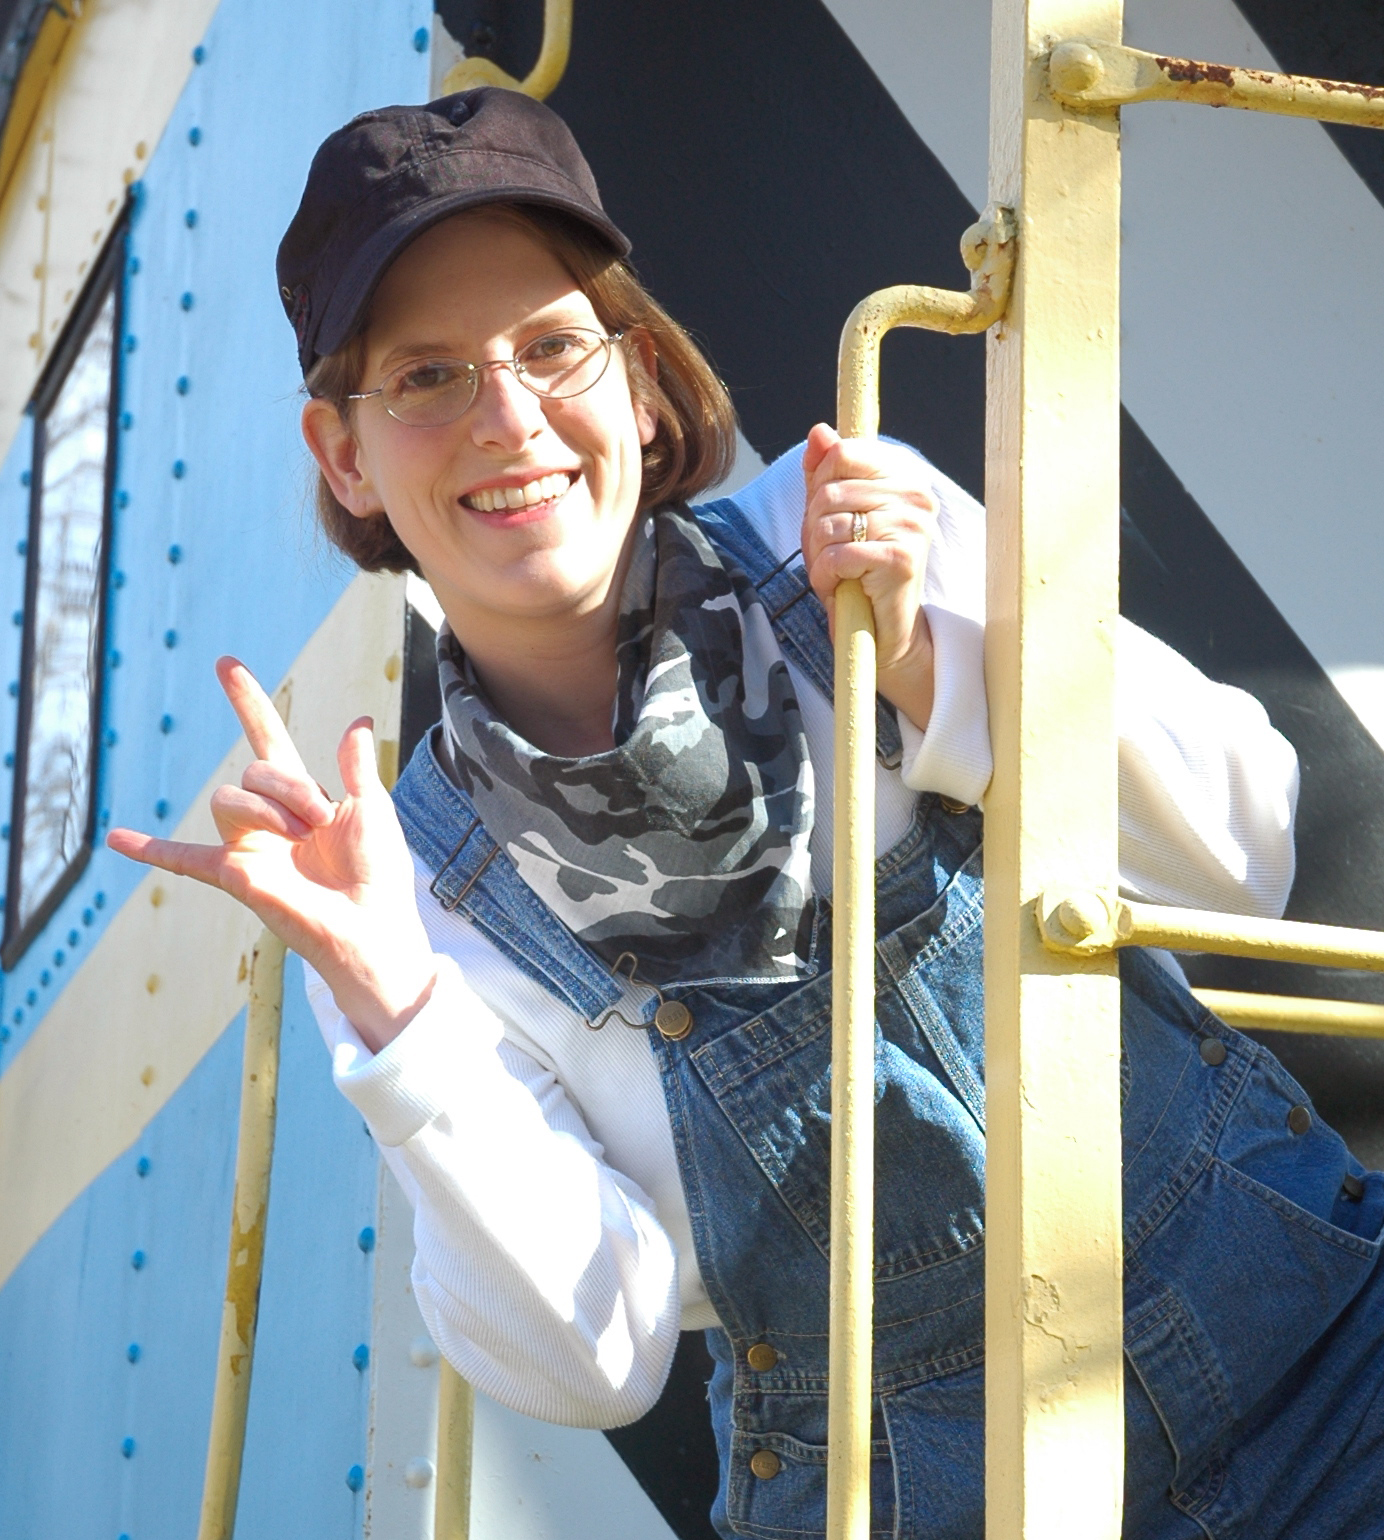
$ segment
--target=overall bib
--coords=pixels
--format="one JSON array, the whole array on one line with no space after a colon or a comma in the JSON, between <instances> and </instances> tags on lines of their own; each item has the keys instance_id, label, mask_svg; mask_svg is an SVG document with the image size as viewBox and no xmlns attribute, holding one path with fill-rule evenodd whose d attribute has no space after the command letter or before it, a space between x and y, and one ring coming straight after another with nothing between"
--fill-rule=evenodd
<instances>
[{"instance_id":1,"label":"overall bib","mask_svg":"<svg viewBox=\"0 0 1384 1540\"><path fill-rule=\"evenodd\" d=\"M1365 1172L1270 1053L1214 1018L1144 952L1121 954L1126 1350L1126 1535L1141 1540L1375 1540L1384 1535L1384 1289L1379 1261L1384 1175ZM908 834L877 862L874 1441L871 1535L906 1540L981 1540L984 1529L984 1120L981 817L922 794ZM831 976L825 969L809 981L664 991L690 1008L694 1028L681 1042L649 1034L659 1065L699 1267L722 1327L707 1334L716 1367L709 1394L722 1475L712 1518L721 1535L792 1540L824 1535L828 1302ZM424 740L394 792L409 845L434 872L437 898L461 909L516 966L590 1021L621 997L620 986L516 874ZM731 501L696 510L705 531L760 589L784 654L831 696L832 660L824 616L799 565L777 564ZM898 753L897 723L880 712L881 756ZM824 902L818 957L830 957L830 905Z\"/></svg>"}]
</instances>

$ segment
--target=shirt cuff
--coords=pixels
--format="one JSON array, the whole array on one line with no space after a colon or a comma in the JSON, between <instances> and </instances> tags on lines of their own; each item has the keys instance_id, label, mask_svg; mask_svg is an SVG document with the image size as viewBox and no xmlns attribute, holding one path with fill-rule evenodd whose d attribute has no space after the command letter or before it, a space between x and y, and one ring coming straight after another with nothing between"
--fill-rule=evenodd
<instances>
[{"instance_id":1,"label":"shirt cuff","mask_svg":"<svg viewBox=\"0 0 1384 1540\"><path fill-rule=\"evenodd\" d=\"M910 790L935 792L972 806L981 802L993 773L984 672L984 626L977 621L931 604L923 606L932 634L934 658L934 700L928 727L922 731L900 712L899 722L903 751L900 774Z\"/></svg>"},{"instance_id":2,"label":"shirt cuff","mask_svg":"<svg viewBox=\"0 0 1384 1540\"><path fill-rule=\"evenodd\" d=\"M379 1145L401 1146L445 1111L453 1115L472 1098L485 1075L487 1060L492 1074L499 1063L494 1052L504 1032L499 1017L479 999L466 983L454 959L439 954L437 979L429 1000L396 1038L373 1056L344 1015L339 1018L333 1055L333 1078L338 1088L364 1117Z\"/></svg>"}]
</instances>

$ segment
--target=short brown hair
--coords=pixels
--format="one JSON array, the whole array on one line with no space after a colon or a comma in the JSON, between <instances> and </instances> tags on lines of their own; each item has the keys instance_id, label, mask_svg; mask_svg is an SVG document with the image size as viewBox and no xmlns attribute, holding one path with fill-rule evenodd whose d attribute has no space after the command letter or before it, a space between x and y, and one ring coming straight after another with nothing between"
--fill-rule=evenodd
<instances>
[{"instance_id":1,"label":"short brown hair","mask_svg":"<svg viewBox=\"0 0 1384 1540\"><path fill-rule=\"evenodd\" d=\"M601 324L610 332L643 329L652 339L658 366L657 378L650 377L636 348L625 350L632 395L655 412L657 424L653 440L643 448L642 509L687 501L729 474L736 452L735 413L726 389L688 333L649 295L627 263L616 258L582 223L541 206L487 205L484 211L522 229L559 260L591 302ZM417 571L417 565L383 512L367 519L354 516L337 499L319 471L315 504L322 528L331 541L364 571ZM347 422L352 408L348 396L360 387L367 349L361 332L333 353L318 359L304 382L311 396L330 401Z\"/></svg>"}]
</instances>

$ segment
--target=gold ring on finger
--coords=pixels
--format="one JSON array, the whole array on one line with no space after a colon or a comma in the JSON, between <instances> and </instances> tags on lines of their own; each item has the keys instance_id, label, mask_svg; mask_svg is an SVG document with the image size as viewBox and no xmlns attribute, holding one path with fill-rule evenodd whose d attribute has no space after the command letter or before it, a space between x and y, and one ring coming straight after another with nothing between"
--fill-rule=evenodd
<instances>
[{"instance_id":1,"label":"gold ring on finger","mask_svg":"<svg viewBox=\"0 0 1384 1540\"><path fill-rule=\"evenodd\" d=\"M856 511L852 515L851 541L858 543L866 541L868 536L867 514Z\"/></svg>"}]
</instances>

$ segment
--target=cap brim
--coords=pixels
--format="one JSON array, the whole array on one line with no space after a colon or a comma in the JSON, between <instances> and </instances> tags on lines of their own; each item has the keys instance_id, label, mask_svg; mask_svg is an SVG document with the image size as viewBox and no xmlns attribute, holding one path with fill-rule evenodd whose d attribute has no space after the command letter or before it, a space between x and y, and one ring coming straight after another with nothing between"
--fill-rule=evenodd
<instances>
[{"instance_id":1,"label":"cap brim","mask_svg":"<svg viewBox=\"0 0 1384 1540\"><path fill-rule=\"evenodd\" d=\"M328 307L312 341L313 351L319 358L337 350L363 325L371 300L385 272L406 246L433 225L452 214L493 203L531 204L556 209L571 215L605 239L617 259L629 255L630 243L612 222L585 203L554 190L537 187L514 186L500 189L484 188L458 189L417 204L377 231L356 254L334 287Z\"/></svg>"}]
</instances>

